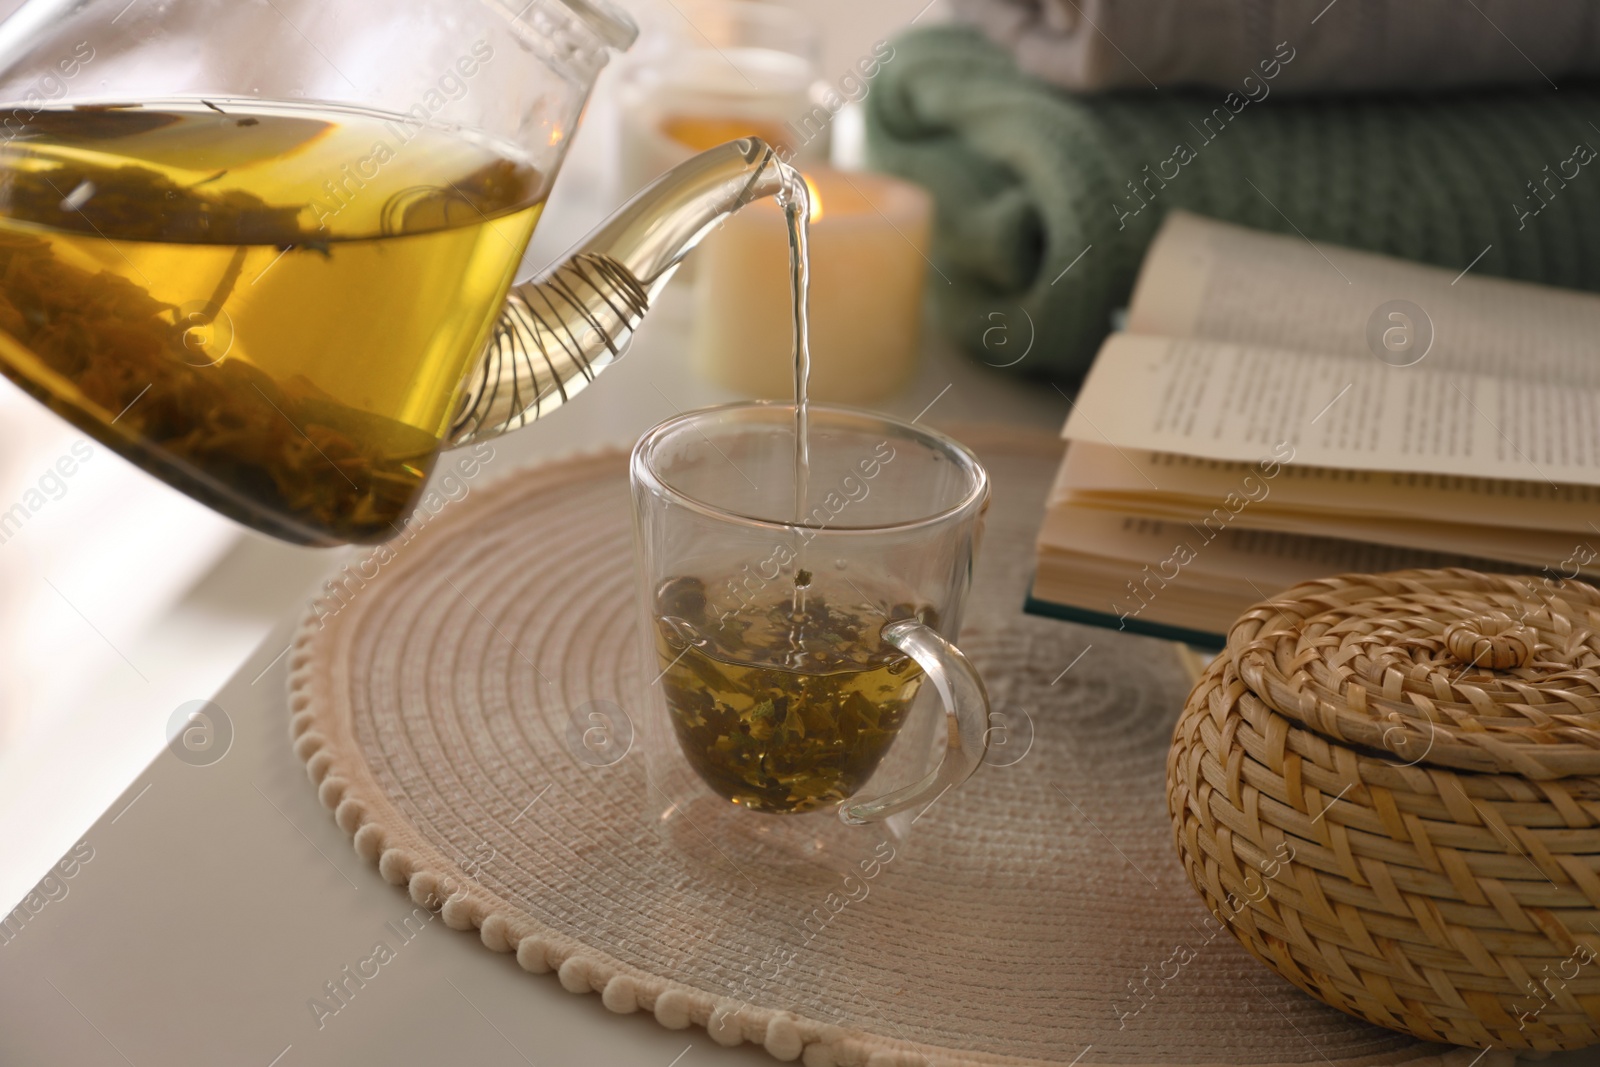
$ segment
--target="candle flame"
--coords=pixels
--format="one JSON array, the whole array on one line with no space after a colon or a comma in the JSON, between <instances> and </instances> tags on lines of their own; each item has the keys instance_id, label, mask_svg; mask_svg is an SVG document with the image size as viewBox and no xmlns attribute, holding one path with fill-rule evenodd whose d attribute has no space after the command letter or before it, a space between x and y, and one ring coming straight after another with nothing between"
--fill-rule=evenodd
<instances>
[{"instance_id":1,"label":"candle flame","mask_svg":"<svg viewBox=\"0 0 1600 1067\"><path fill-rule=\"evenodd\" d=\"M823 215L822 199L818 187L810 177L802 174L802 178L808 190L809 202L809 221L813 223L820 219Z\"/></svg>"}]
</instances>

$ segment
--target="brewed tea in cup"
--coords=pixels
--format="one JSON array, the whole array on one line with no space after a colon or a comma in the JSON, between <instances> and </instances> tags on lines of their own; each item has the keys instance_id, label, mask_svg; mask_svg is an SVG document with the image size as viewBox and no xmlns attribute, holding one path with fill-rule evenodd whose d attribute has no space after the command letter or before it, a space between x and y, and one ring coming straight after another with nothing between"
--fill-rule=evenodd
<instances>
[{"instance_id":1,"label":"brewed tea in cup","mask_svg":"<svg viewBox=\"0 0 1600 1067\"><path fill-rule=\"evenodd\" d=\"M925 677L920 664L883 638L882 627L891 618L928 618L933 612L914 613L909 601L887 607L843 581L810 578L806 585L776 590L735 613L718 617L707 611L706 582L685 575L665 582L657 598L656 649L667 712L684 755L710 788L736 805L763 812L804 812L837 805L856 794L875 771L898 736Z\"/></svg>"}]
</instances>

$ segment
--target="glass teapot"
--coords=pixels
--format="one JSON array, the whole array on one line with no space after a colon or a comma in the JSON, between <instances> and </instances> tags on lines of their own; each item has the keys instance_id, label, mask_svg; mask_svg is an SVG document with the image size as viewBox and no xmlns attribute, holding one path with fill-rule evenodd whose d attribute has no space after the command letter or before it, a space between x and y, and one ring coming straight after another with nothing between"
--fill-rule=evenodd
<instances>
[{"instance_id":1,"label":"glass teapot","mask_svg":"<svg viewBox=\"0 0 1600 1067\"><path fill-rule=\"evenodd\" d=\"M398 534L440 452L521 426L569 399L613 361L683 256L728 212L784 189L794 173L756 138L715 147L670 171L602 224L565 263L533 282L512 283L590 90L611 49L627 49L638 31L626 14L600 0L33 0L0 26L0 282L0 372L102 443L184 492L246 525L289 541L319 545L381 541Z\"/></svg>"}]
</instances>

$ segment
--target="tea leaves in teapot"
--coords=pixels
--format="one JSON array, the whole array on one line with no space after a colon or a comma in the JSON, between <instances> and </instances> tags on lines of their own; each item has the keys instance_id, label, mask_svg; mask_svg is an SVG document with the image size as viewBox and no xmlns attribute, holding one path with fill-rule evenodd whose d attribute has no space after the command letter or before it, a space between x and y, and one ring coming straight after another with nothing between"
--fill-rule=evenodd
<instances>
[{"instance_id":1,"label":"tea leaves in teapot","mask_svg":"<svg viewBox=\"0 0 1600 1067\"><path fill-rule=\"evenodd\" d=\"M0 371L105 444L226 514L274 535L308 543L379 541L398 533L435 459L467 364L479 352L541 210L544 177L507 149L375 114L229 102L203 106L92 108L43 112L0 152Z\"/></svg>"}]
</instances>

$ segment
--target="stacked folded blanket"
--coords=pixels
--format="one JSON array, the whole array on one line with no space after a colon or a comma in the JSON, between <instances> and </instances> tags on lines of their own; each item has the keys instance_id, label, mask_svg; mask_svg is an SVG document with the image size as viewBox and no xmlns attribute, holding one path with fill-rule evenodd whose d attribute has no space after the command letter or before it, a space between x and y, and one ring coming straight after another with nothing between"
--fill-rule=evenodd
<instances>
[{"instance_id":1,"label":"stacked folded blanket","mask_svg":"<svg viewBox=\"0 0 1600 1067\"><path fill-rule=\"evenodd\" d=\"M1281 42L1292 42L1299 55L1274 88L1280 92L1406 91L1516 83L1545 84L1545 80L1600 73L1600 7L1590 0L1308 0L1294 3L1245 0L953 0L957 12L1014 53L1022 70L1072 90L1168 88L1183 85L1232 88Z\"/></svg>"},{"instance_id":2,"label":"stacked folded blanket","mask_svg":"<svg viewBox=\"0 0 1600 1067\"><path fill-rule=\"evenodd\" d=\"M930 188L937 210L932 288L944 327L979 358L997 365L1013 360L1017 347L996 349L995 323L1007 323L1008 342L1023 331L1033 346L1014 371L1072 378L1084 373L1117 308L1125 304L1143 254L1166 210L1176 207L1240 224L1461 269L1574 288L1600 289L1600 93L1581 85L1424 96L1317 98L1275 96L1273 90L1302 60L1302 41L1274 43L1233 81L1208 90L1072 95L1019 70L1013 55L971 27L939 25L900 38L867 99L869 148L873 164ZM1188 7L1148 0L1145 7Z\"/></svg>"}]
</instances>

